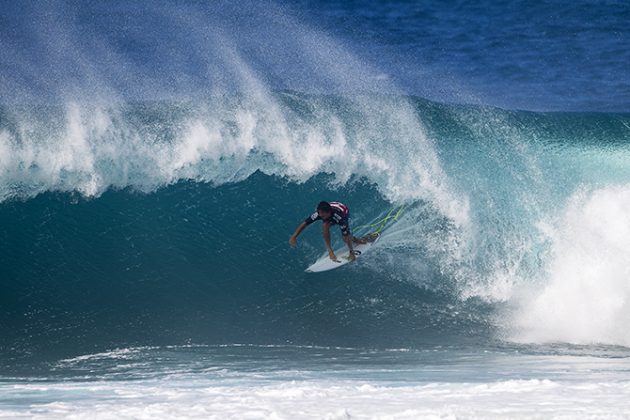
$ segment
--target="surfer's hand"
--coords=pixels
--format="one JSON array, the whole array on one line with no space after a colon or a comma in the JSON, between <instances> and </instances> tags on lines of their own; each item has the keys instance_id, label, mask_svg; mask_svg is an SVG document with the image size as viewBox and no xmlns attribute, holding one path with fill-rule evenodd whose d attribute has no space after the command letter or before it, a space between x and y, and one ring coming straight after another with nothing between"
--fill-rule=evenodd
<instances>
[{"instance_id":1,"label":"surfer's hand","mask_svg":"<svg viewBox=\"0 0 630 420\"><path fill-rule=\"evenodd\" d=\"M295 247L297 243L297 239L295 237L291 237L289 240L289 242L290 246Z\"/></svg>"},{"instance_id":2,"label":"surfer's hand","mask_svg":"<svg viewBox=\"0 0 630 420\"><path fill-rule=\"evenodd\" d=\"M337 261L337 258L333 251L329 251L329 258L333 261Z\"/></svg>"}]
</instances>

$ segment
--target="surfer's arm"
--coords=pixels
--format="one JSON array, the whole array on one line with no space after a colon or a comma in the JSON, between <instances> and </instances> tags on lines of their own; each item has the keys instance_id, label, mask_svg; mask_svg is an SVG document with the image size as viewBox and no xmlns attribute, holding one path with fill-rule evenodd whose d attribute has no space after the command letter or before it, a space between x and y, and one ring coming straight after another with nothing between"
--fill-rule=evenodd
<instances>
[{"instance_id":1,"label":"surfer's arm","mask_svg":"<svg viewBox=\"0 0 630 420\"><path fill-rule=\"evenodd\" d=\"M336 257L333 250L330 239L330 223L324 222L323 225L323 235L326 246L328 250L329 256L331 260L336 261Z\"/></svg>"},{"instance_id":2,"label":"surfer's arm","mask_svg":"<svg viewBox=\"0 0 630 420\"><path fill-rule=\"evenodd\" d=\"M355 258L353 244L353 236L350 231L349 222L347 218L341 220L339 224L341 231L343 240L346 244L349 250L349 259L354 262Z\"/></svg>"},{"instance_id":3,"label":"surfer's arm","mask_svg":"<svg viewBox=\"0 0 630 420\"><path fill-rule=\"evenodd\" d=\"M349 256L350 260L354 261L356 257L355 256L353 248L353 244L352 235L350 234L348 235L343 235L342 237L347 246L349 250Z\"/></svg>"},{"instance_id":4,"label":"surfer's arm","mask_svg":"<svg viewBox=\"0 0 630 420\"><path fill-rule=\"evenodd\" d=\"M302 222L298 227L294 233L289 240L289 244L292 246L295 246L297 242L297 238L307 225L307 223L306 222Z\"/></svg>"},{"instance_id":5,"label":"surfer's arm","mask_svg":"<svg viewBox=\"0 0 630 420\"><path fill-rule=\"evenodd\" d=\"M295 246L297 242L297 238L302 231L309 225L313 223L313 222L317 220L321 220L317 212L315 212L305 219L298 227L292 236L289 240L289 244L292 246Z\"/></svg>"},{"instance_id":6,"label":"surfer's arm","mask_svg":"<svg viewBox=\"0 0 630 420\"><path fill-rule=\"evenodd\" d=\"M346 244L349 250L351 255L355 254L354 253L353 246L353 242L352 235L343 235L342 238Z\"/></svg>"}]
</instances>

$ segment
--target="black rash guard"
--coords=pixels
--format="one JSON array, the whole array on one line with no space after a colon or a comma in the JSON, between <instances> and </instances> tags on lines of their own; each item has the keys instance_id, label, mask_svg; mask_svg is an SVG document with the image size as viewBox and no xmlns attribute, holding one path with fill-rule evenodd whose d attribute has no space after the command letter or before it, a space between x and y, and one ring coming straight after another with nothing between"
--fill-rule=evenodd
<instances>
[{"instance_id":1,"label":"black rash guard","mask_svg":"<svg viewBox=\"0 0 630 420\"><path fill-rule=\"evenodd\" d=\"M335 224L339 225L343 236L351 235L349 219L349 208L342 203L338 202L329 202L332 209L332 214L330 218L326 222L331 224ZM304 220L307 226L318 220L323 220L316 211Z\"/></svg>"}]
</instances>

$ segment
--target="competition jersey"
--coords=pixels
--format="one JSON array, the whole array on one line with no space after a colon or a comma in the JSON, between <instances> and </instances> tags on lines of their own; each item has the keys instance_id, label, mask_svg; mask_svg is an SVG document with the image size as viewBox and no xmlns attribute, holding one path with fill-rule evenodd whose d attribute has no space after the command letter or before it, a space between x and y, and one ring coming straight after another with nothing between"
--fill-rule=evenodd
<instances>
[{"instance_id":1,"label":"competition jersey","mask_svg":"<svg viewBox=\"0 0 630 420\"><path fill-rule=\"evenodd\" d=\"M332 209L332 214L330 218L326 221L331 224L335 224L339 225L344 236L350 234L349 219L348 221L349 212L349 208L342 203L338 202L329 202ZM307 226L314 222L322 219L316 211L304 220Z\"/></svg>"}]
</instances>

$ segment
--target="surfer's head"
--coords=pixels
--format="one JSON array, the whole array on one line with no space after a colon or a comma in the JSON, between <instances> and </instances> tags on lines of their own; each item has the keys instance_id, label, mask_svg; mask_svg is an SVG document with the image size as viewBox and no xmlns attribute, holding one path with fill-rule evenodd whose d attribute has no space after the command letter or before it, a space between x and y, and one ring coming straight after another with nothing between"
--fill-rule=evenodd
<instances>
[{"instance_id":1,"label":"surfer's head","mask_svg":"<svg viewBox=\"0 0 630 420\"><path fill-rule=\"evenodd\" d=\"M317 208L317 212L320 217L324 220L325 220L329 219L332 215L332 208L328 202L323 201L318 204Z\"/></svg>"}]
</instances>

